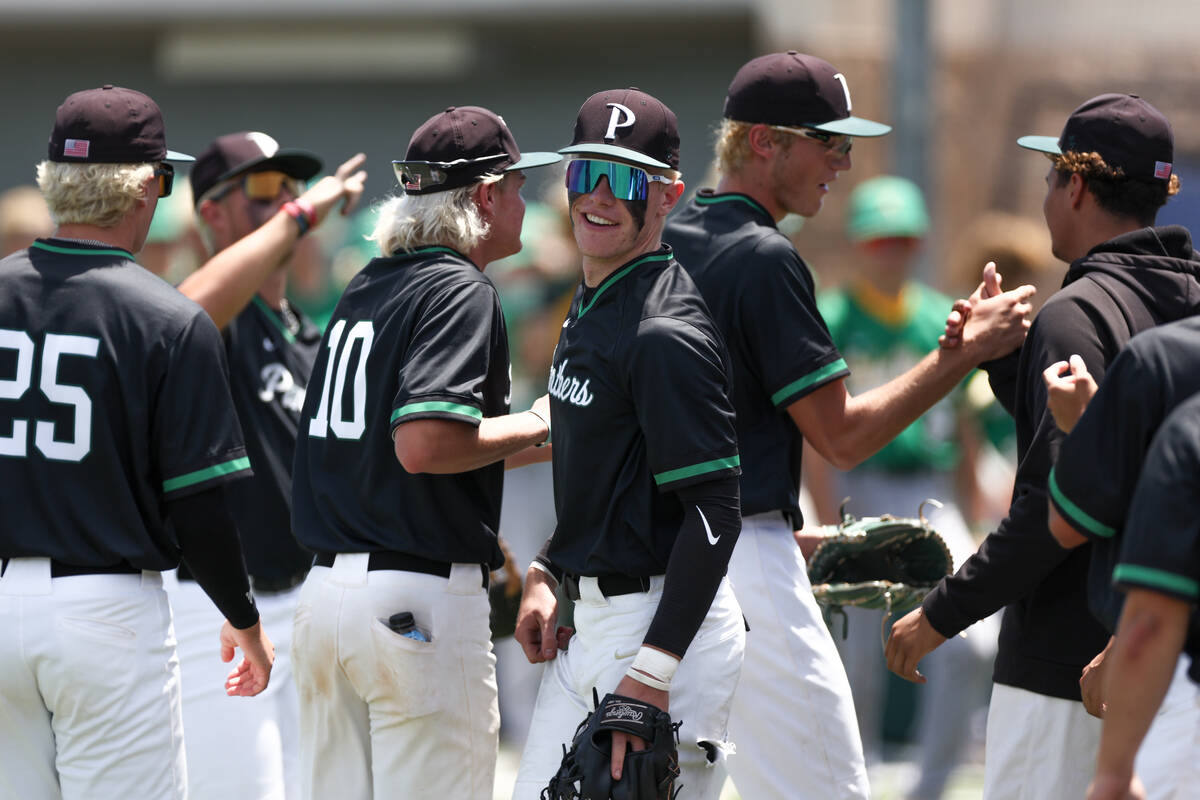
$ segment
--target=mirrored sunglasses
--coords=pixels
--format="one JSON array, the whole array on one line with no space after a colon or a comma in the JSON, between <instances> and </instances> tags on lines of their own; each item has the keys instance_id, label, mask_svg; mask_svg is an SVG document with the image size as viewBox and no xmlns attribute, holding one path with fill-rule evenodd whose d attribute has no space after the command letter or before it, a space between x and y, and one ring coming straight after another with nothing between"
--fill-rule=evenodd
<instances>
[{"instance_id":1,"label":"mirrored sunglasses","mask_svg":"<svg viewBox=\"0 0 1200 800\"><path fill-rule=\"evenodd\" d=\"M239 186L248 199L259 202L270 202L278 198L285 187L293 197L299 197L306 190L306 182L276 170L248 173L233 181L225 187L209 196L214 202L222 199Z\"/></svg>"},{"instance_id":2,"label":"mirrored sunglasses","mask_svg":"<svg viewBox=\"0 0 1200 800\"><path fill-rule=\"evenodd\" d=\"M158 198L164 198L170 195L173 187L174 170L173 165L167 162L163 162L156 167L153 174L158 183Z\"/></svg>"},{"instance_id":3,"label":"mirrored sunglasses","mask_svg":"<svg viewBox=\"0 0 1200 800\"><path fill-rule=\"evenodd\" d=\"M770 128L794 135L802 136L820 143L827 150L839 157L845 156L851 152L853 140L853 136L842 134L837 134L810 128L771 125Z\"/></svg>"},{"instance_id":4,"label":"mirrored sunglasses","mask_svg":"<svg viewBox=\"0 0 1200 800\"><path fill-rule=\"evenodd\" d=\"M566 173L566 186L569 192L583 194L593 192L601 178L607 178L610 191L617 199L643 201L647 199L649 183L658 182L670 185L676 182L672 179L664 176L652 174L640 168L618 162L588 159L579 159L568 162Z\"/></svg>"}]
</instances>

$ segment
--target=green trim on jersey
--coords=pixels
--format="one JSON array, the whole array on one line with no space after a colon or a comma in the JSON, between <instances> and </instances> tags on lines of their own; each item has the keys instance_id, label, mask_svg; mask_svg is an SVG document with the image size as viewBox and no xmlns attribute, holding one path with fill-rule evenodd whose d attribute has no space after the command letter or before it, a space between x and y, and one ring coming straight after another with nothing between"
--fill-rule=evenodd
<instances>
[{"instance_id":1,"label":"green trim on jersey","mask_svg":"<svg viewBox=\"0 0 1200 800\"><path fill-rule=\"evenodd\" d=\"M725 194L710 196L706 196L697 194L694 199L697 204L704 206L727 202L740 202L750 206L769 218L771 217L770 213L759 203L749 196L738 194Z\"/></svg>"},{"instance_id":2,"label":"green trim on jersey","mask_svg":"<svg viewBox=\"0 0 1200 800\"><path fill-rule=\"evenodd\" d=\"M426 255L438 253L451 254L466 259L466 256L458 251L446 246L424 246L410 250L394 253L393 256L407 256Z\"/></svg>"},{"instance_id":3,"label":"green trim on jersey","mask_svg":"<svg viewBox=\"0 0 1200 800\"><path fill-rule=\"evenodd\" d=\"M848 366L844 359L839 359L825 366L818 369L784 387L771 396L771 403L777 406L785 399L819 382L840 371L847 370Z\"/></svg>"},{"instance_id":4,"label":"green trim on jersey","mask_svg":"<svg viewBox=\"0 0 1200 800\"><path fill-rule=\"evenodd\" d=\"M653 477L657 485L661 485L707 473L740 466L740 456L736 455L728 458L717 459L686 467L671 470L661 473L654 474Z\"/></svg>"},{"instance_id":5,"label":"green trim on jersey","mask_svg":"<svg viewBox=\"0 0 1200 800\"><path fill-rule=\"evenodd\" d=\"M34 241L29 247L36 248L59 254L72 255L86 255L90 256L101 255L111 255L120 256L133 261L133 256L130 252L120 249L94 249L67 247L47 244L39 241Z\"/></svg>"},{"instance_id":6,"label":"green trim on jersey","mask_svg":"<svg viewBox=\"0 0 1200 800\"><path fill-rule=\"evenodd\" d=\"M1072 521L1085 528L1097 536L1104 538L1112 538L1115 533L1115 529L1102 523L1089 515L1063 494L1057 483L1054 467L1049 474L1048 485L1051 496L1056 504L1070 517Z\"/></svg>"},{"instance_id":7,"label":"green trim on jersey","mask_svg":"<svg viewBox=\"0 0 1200 800\"><path fill-rule=\"evenodd\" d=\"M262 300L260 296L256 295L252 298L252 302L263 312L279 331L288 343L293 344L296 342L295 335L291 333L278 317L277 313L272 309Z\"/></svg>"},{"instance_id":8,"label":"green trim on jersey","mask_svg":"<svg viewBox=\"0 0 1200 800\"><path fill-rule=\"evenodd\" d=\"M167 493L190 486L215 478L250 469L251 465L248 457L243 457L215 465L164 481L162 490Z\"/></svg>"},{"instance_id":9,"label":"green trim on jersey","mask_svg":"<svg viewBox=\"0 0 1200 800\"><path fill-rule=\"evenodd\" d=\"M1131 564L1119 564L1114 568L1112 576L1114 584L1121 582L1130 582L1171 591L1194 599L1200 597L1200 582L1185 576L1146 566Z\"/></svg>"},{"instance_id":10,"label":"green trim on jersey","mask_svg":"<svg viewBox=\"0 0 1200 800\"><path fill-rule=\"evenodd\" d=\"M396 422L400 417L416 413L431 412L441 412L455 414L468 417L474 420L482 420L483 414L479 409L466 405L440 401L428 401L408 404L396 409L391 416L391 423Z\"/></svg>"},{"instance_id":11,"label":"green trim on jersey","mask_svg":"<svg viewBox=\"0 0 1200 800\"><path fill-rule=\"evenodd\" d=\"M606 278L599 286L589 303L579 311L577 319L582 318L595 304L602 294L615 283L638 266L653 261L667 261L674 257L671 253L655 253L637 259L622 269Z\"/></svg>"}]
</instances>

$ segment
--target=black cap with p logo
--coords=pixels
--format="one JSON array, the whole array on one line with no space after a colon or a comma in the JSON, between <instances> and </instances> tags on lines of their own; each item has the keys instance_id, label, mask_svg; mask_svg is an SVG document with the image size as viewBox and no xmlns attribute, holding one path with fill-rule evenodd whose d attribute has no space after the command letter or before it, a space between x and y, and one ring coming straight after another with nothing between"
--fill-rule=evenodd
<instances>
[{"instance_id":1,"label":"black cap with p logo","mask_svg":"<svg viewBox=\"0 0 1200 800\"><path fill-rule=\"evenodd\" d=\"M635 88L600 91L587 99L578 113L571 145L560 150L564 154L584 154L662 169L678 169L680 140L676 115L658 99Z\"/></svg>"}]
</instances>

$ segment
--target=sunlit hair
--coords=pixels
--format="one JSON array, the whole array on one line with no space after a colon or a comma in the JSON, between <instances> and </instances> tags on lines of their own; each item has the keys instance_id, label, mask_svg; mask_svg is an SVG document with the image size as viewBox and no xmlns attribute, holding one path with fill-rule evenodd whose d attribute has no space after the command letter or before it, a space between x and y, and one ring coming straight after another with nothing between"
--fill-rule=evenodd
<instances>
[{"instance_id":1,"label":"sunlit hair","mask_svg":"<svg viewBox=\"0 0 1200 800\"><path fill-rule=\"evenodd\" d=\"M1177 175L1172 174L1168 180L1132 178L1127 177L1121 168L1109 166L1098 152L1077 152L1069 151L1061 155L1048 154L1055 168L1059 185L1063 184L1071 173L1079 174L1085 181L1089 190L1096 198L1098 205L1106 211L1117 216L1131 218L1143 225L1153 225L1159 208L1180 191L1181 183Z\"/></svg>"},{"instance_id":2,"label":"sunlit hair","mask_svg":"<svg viewBox=\"0 0 1200 800\"><path fill-rule=\"evenodd\" d=\"M752 151L749 141L749 131L753 124L723 118L718 129L715 147L716 166L719 173L726 175L737 172L750 158ZM789 147L793 138L791 134L768 128L768 133L773 143L784 148Z\"/></svg>"},{"instance_id":3,"label":"sunlit hair","mask_svg":"<svg viewBox=\"0 0 1200 800\"><path fill-rule=\"evenodd\" d=\"M464 254L475 248L490 233L490 226L481 216L472 196L477 186L499 183L506 175L486 175L480 180L468 186L431 194L417 195L403 194L386 199L378 208L376 225L368 239L376 242L383 256L390 256L398 252L433 244L447 245Z\"/></svg>"},{"instance_id":4,"label":"sunlit hair","mask_svg":"<svg viewBox=\"0 0 1200 800\"><path fill-rule=\"evenodd\" d=\"M113 227L132 211L138 199L144 196L144 185L154 172L153 164L69 163L42 161L37 168L37 181L55 224L85 224L105 228Z\"/></svg>"}]
</instances>

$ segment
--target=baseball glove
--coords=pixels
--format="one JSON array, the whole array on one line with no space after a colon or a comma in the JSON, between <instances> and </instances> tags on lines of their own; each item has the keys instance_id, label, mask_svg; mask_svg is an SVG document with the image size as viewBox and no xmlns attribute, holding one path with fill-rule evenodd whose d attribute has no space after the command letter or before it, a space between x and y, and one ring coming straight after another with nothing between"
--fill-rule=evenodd
<instances>
[{"instance_id":1,"label":"baseball glove","mask_svg":"<svg viewBox=\"0 0 1200 800\"><path fill-rule=\"evenodd\" d=\"M677 796L680 787L674 784L680 773L676 748L680 723L673 723L668 713L644 702L611 693L599 702L593 689L593 700L596 707L577 728L570 750L564 744L564 757L558 771L541 794L542 800L671 800ZM621 779L614 783L611 776L611 734L615 730L641 737L648 744L645 750L628 752L625 756Z\"/></svg>"},{"instance_id":2,"label":"baseball glove","mask_svg":"<svg viewBox=\"0 0 1200 800\"><path fill-rule=\"evenodd\" d=\"M827 537L815 550L808 562L808 573L817 602L823 607L827 624L832 628L832 616L848 606L885 610L884 626L890 614L904 612L918 605L943 577L951 573L954 562L945 543L924 518L922 505L918 519L900 518L887 515L857 519L843 511L841 525L823 527ZM846 634L846 620L843 612L843 639ZM936 501L925 501L940 506Z\"/></svg>"}]
</instances>

